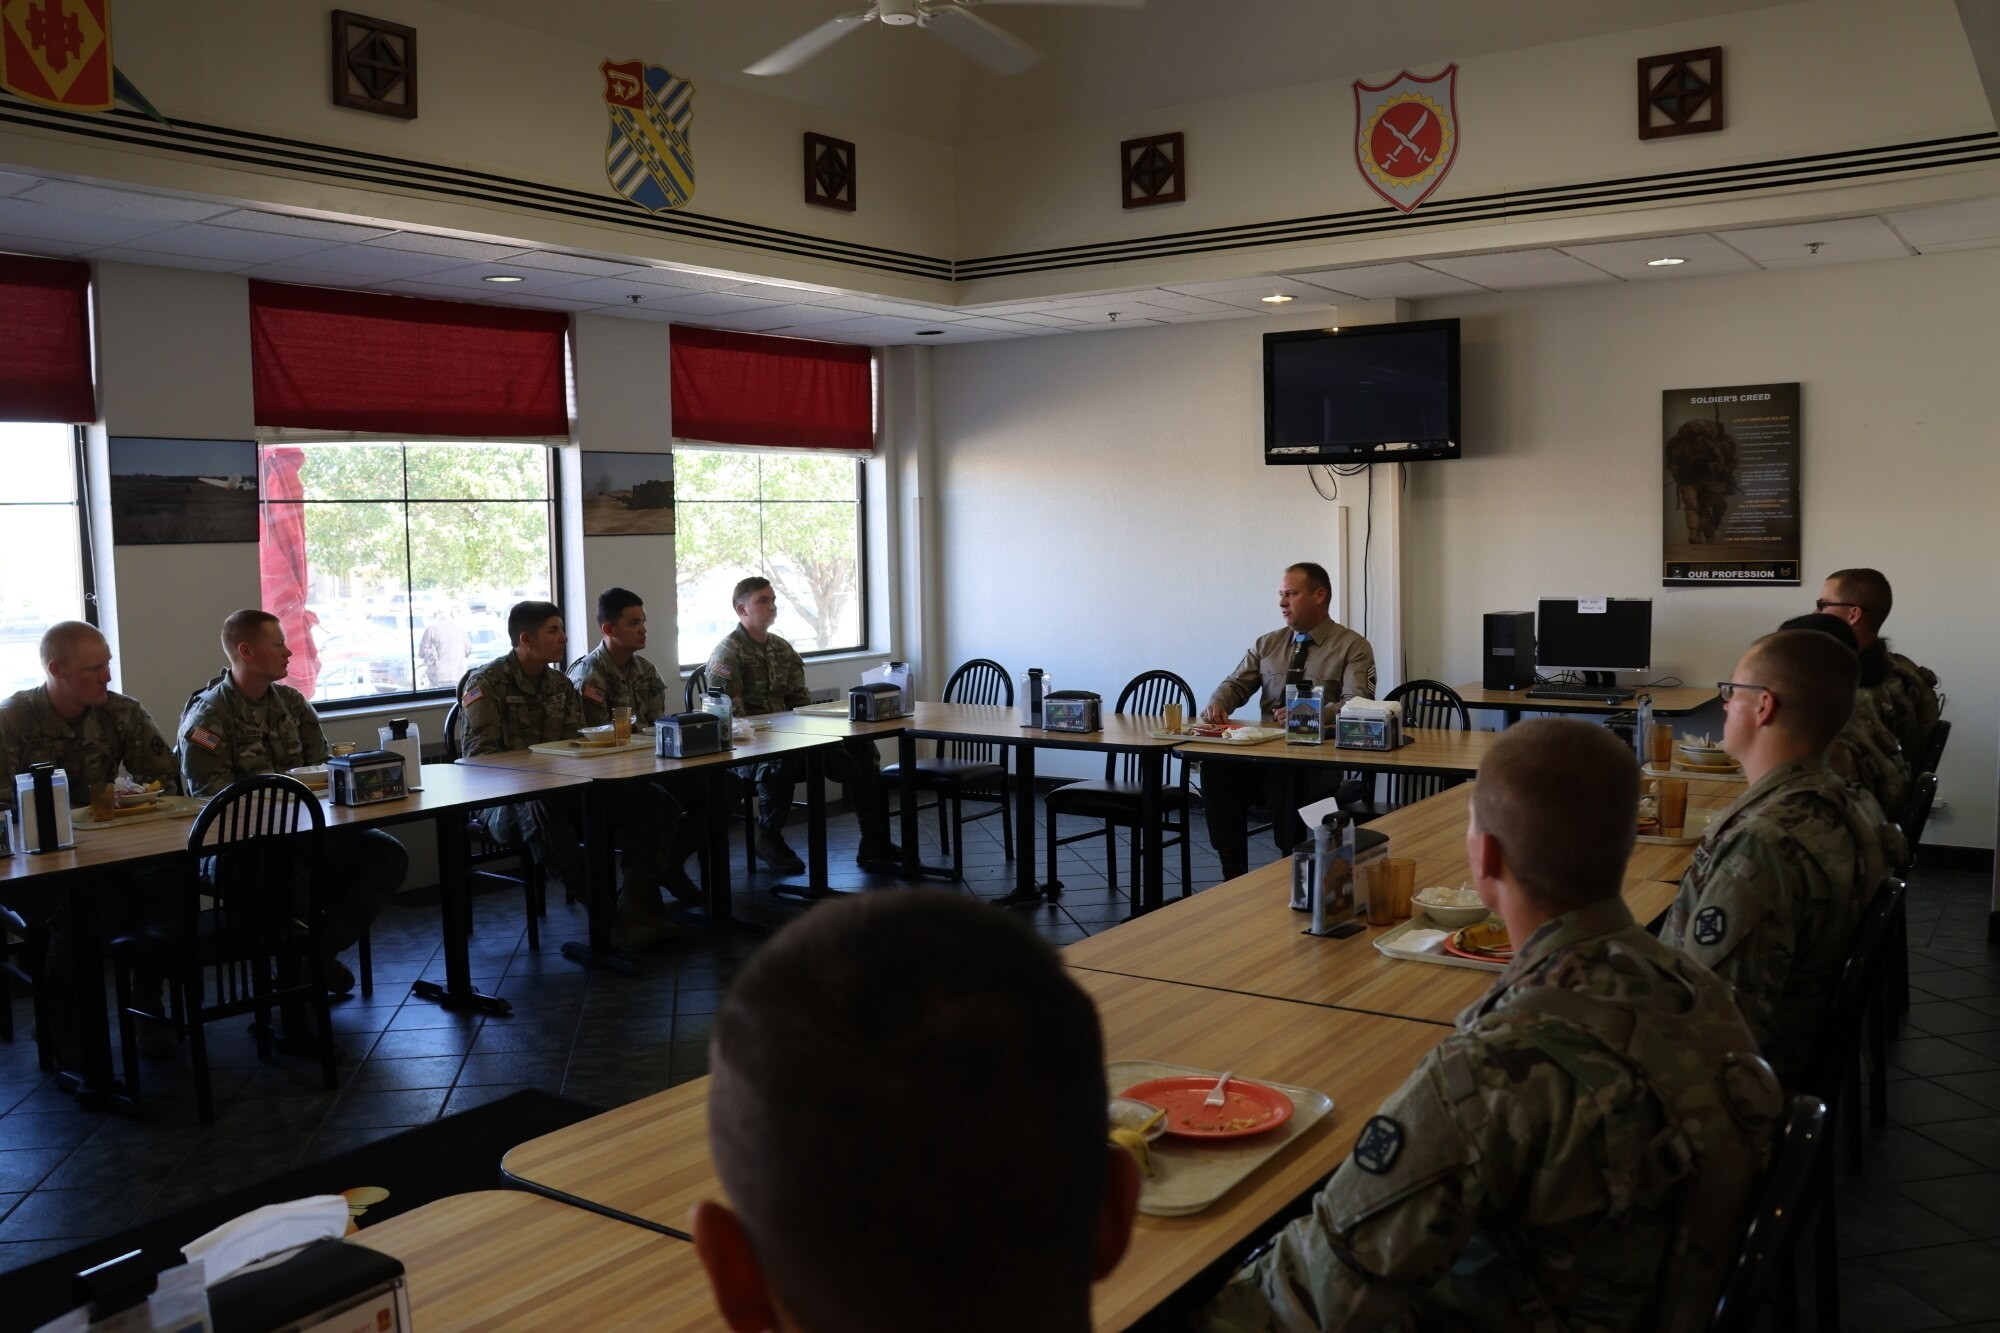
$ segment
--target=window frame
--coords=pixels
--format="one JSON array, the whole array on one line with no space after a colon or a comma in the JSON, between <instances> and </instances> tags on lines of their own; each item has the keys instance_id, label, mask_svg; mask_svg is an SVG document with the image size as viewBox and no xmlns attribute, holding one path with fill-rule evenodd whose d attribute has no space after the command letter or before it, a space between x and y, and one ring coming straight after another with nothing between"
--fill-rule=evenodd
<instances>
[{"instance_id":1,"label":"window frame","mask_svg":"<svg viewBox=\"0 0 2000 1333\"><path fill-rule=\"evenodd\" d=\"M102 622L91 523L91 493L88 483L88 460L85 426L74 423L27 421L3 423L12 426L58 429L66 430L73 495L69 501L37 500L0 502L0 515L14 508L46 508L66 504L74 508L75 542L73 550L77 564L77 612L73 618L101 628ZM39 677L28 686L40 683Z\"/></svg>"},{"instance_id":2,"label":"window frame","mask_svg":"<svg viewBox=\"0 0 2000 1333\"><path fill-rule=\"evenodd\" d=\"M871 631L872 595L869 492L867 466L877 455L849 451L854 467L854 496L857 540L856 569L859 638L855 644L810 650L795 649L804 662L872 652ZM676 454L682 449L823 459L833 450L790 450L766 446L735 446L675 437L671 443ZM683 677L707 664L707 657L694 662L679 662L678 672ZM676 495L676 537L679 530L678 510L683 501ZM760 509L767 502L760 496L755 502ZM678 623L676 627L676 654L678 658ZM715 503L707 501L693 501L687 503Z\"/></svg>"}]
</instances>

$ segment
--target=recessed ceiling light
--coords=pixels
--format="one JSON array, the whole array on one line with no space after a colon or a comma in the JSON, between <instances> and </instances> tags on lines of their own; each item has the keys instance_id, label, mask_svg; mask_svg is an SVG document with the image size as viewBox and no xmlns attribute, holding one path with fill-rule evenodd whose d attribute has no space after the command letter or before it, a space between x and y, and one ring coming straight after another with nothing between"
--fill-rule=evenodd
<instances>
[{"instance_id":1,"label":"recessed ceiling light","mask_svg":"<svg viewBox=\"0 0 2000 1333\"><path fill-rule=\"evenodd\" d=\"M1653 267L1671 267L1685 264L1687 260L1681 257L1666 256L1647 261L1647 265Z\"/></svg>"},{"instance_id":2,"label":"recessed ceiling light","mask_svg":"<svg viewBox=\"0 0 2000 1333\"><path fill-rule=\"evenodd\" d=\"M945 331L941 329L929 329L915 331L915 336L926 337L930 337L943 336Z\"/></svg>"},{"instance_id":3,"label":"recessed ceiling light","mask_svg":"<svg viewBox=\"0 0 2000 1333\"><path fill-rule=\"evenodd\" d=\"M1293 296L1281 293L1275 293L1260 298L1261 302L1269 304L1278 305L1292 302L1295 298Z\"/></svg>"},{"instance_id":4,"label":"recessed ceiling light","mask_svg":"<svg viewBox=\"0 0 2000 1333\"><path fill-rule=\"evenodd\" d=\"M513 275L487 275L481 280L491 283L518 283L524 281L524 277Z\"/></svg>"}]
</instances>

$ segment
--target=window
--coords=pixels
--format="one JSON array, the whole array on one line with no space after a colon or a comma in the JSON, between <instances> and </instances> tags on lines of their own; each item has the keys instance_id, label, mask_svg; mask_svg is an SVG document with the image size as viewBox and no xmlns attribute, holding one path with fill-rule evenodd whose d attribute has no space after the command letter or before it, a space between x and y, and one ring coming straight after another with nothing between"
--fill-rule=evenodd
<instances>
[{"instance_id":1,"label":"window","mask_svg":"<svg viewBox=\"0 0 2000 1333\"><path fill-rule=\"evenodd\" d=\"M554 511L551 450L533 443L366 442L266 444L261 451L263 605L283 620L293 654L291 683L320 704L454 687L463 671L506 651L505 615L513 602L553 598Z\"/></svg>"},{"instance_id":2,"label":"window","mask_svg":"<svg viewBox=\"0 0 2000 1333\"><path fill-rule=\"evenodd\" d=\"M774 629L805 655L862 648L865 642L863 477L861 462L853 457L747 452L681 446L674 452L679 658L684 667L704 663L717 642L737 625L729 597L737 581L754 573L770 579L778 598L779 618Z\"/></svg>"},{"instance_id":3,"label":"window","mask_svg":"<svg viewBox=\"0 0 2000 1333\"><path fill-rule=\"evenodd\" d=\"M64 424L0 422L0 455L7 459L7 483L0 498L0 584L0 695L39 685L44 678L39 656L39 639L48 626L59 621L87 619L76 427Z\"/></svg>"}]
</instances>

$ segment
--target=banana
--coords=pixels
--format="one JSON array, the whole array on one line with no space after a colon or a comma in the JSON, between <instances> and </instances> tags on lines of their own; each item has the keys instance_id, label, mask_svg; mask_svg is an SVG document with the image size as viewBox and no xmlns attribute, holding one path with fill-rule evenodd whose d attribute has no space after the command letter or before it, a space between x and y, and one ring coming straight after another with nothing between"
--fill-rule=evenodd
<instances>
[{"instance_id":1,"label":"banana","mask_svg":"<svg viewBox=\"0 0 2000 1333\"><path fill-rule=\"evenodd\" d=\"M1129 1129L1118 1128L1110 1130L1110 1140L1130 1153L1141 1169L1143 1174L1149 1178L1153 1175L1150 1159L1150 1147L1142 1132Z\"/></svg>"}]
</instances>

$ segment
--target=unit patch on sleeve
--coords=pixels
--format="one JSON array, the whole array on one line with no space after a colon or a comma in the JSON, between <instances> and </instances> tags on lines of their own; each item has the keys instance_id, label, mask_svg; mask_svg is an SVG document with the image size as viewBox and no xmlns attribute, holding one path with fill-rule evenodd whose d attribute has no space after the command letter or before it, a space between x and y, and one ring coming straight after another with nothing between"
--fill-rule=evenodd
<instances>
[{"instance_id":1,"label":"unit patch on sleeve","mask_svg":"<svg viewBox=\"0 0 2000 1333\"><path fill-rule=\"evenodd\" d=\"M1382 1115L1374 1115L1367 1123L1353 1150L1353 1160L1362 1170L1378 1175L1386 1174L1393 1166L1404 1146L1404 1131L1398 1120Z\"/></svg>"},{"instance_id":2,"label":"unit patch on sleeve","mask_svg":"<svg viewBox=\"0 0 2000 1333\"><path fill-rule=\"evenodd\" d=\"M1708 946L1721 942L1727 934L1727 914L1721 906L1711 905L1700 910L1694 920L1693 937L1697 944Z\"/></svg>"}]
</instances>

